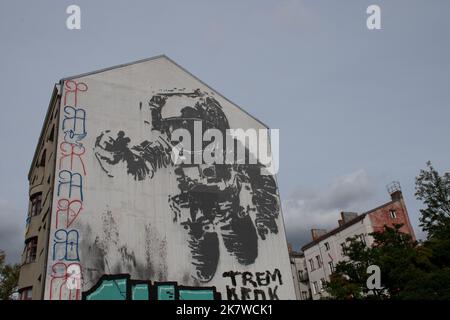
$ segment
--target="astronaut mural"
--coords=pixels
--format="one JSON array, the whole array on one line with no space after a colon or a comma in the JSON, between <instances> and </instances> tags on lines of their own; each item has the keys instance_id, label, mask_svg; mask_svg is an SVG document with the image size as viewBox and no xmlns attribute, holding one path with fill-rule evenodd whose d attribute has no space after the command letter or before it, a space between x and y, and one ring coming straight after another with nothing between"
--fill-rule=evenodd
<instances>
[{"instance_id":1,"label":"astronaut mural","mask_svg":"<svg viewBox=\"0 0 450 320\"><path fill-rule=\"evenodd\" d=\"M196 122L201 124L202 134L209 129L217 129L226 137L229 123L220 103L210 94L199 90L188 92L171 90L171 92L157 93L148 100L147 106L151 115L151 139L145 139L137 145L133 145L125 130L107 129L99 133L95 140L94 153L100 167L110 179L114 179L116 165L126 172L131 178L140 183L153 179L156 172L163 168L170 170L176 179L177 191L167 197L167 202L173 223L178 225L180 230L188 236L187 246L191 254L191 262L194 272L191 276L203 283L207 283L215 276L219 262L220 250L226 250L238 264L245 266L253 264L258 256L258 241L265 241L268 235L279 233L277 222L280 213L280 203L274 176L261 174L262 163L250 164L248 160L249 153L245 154L246 159L232 163L218 164L194 164L190 161L175 163L173 156L174 152L190 157L196 153L202 153L210 142L204 142L199 146L192 141L190 145L184 145L182 150L175 149L181 142L172 137L173 132L180 128L186 129L194 136L194 127ZM238 148L241 141L236 140L234 145ZM241 197L244 192L249 197ZM225 147L222 152L227 153Z\"/></svg>"},{"instance_id":2,"label":"astronaut mural","mask_svg":"<svg viewBox=\"0 0 450 320\"><path fill-rule=\"evenodd\" d=\"M260 153L238 135L232 134L232 130L267 130L266 126L164 56L142 61L68 78L61 81L57 138L56 170L53 176L54 188L52 202L49 247L44 298L49 299L102 299L118 297L132 300L134 288L150 299L160 298L155 292L161 292L161 297L180 299L199 297L230 299L290 299L295 295L276 179L267 169L267 162L262 160ZM267 154L272 149L266 145Z\"/></svg>"}]
</instances>

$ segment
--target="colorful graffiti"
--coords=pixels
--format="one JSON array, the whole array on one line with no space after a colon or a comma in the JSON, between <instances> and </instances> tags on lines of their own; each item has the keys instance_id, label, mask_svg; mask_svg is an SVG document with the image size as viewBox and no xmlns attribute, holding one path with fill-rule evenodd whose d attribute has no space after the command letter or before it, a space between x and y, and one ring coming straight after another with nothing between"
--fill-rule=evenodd
<instances>
[{"instance_id":1,"label":"colorful graffiti","mask_svg":"<svg viewBox=\"0 0 450 320\"><path fill-rule=\"evenodd\" d=\"M81 297L81 272L80 274L81 267L79 263L72 263L56 262L51 267L49 299L52 300L79 300Z\"/></svg>"},{"instance_id":2,"label":"colorful graffiti","mask_svg":"<svg viewBox=\"0 0 450 320\"><path fill-rule=\"evenodd\" d=\"M193 136L196 126L200 124L202 133L209 129L219 130L226 137L226 130L230 128L228 120L220 104L211 94L196 90L192 92L182 92L160 93L152 96L148 103L151 119L152 141L145 140L137 145L130 145L131 140L122 129L115 136L108 130L102 131L95 141L94 153L102 169L110 178L114 178L114 166L126 168L127 172L134 180L143 182L147 179L152 179L158 170L168 168L175 177L178 191L168 196L168 202L173 222L178 223L189 239L186 244L190 251L194 270L191 276L201 282L210 282L215 275L219 264L220 251L222 247L241 265L252 265L258 257L258 240L265 241L268 235L279 233L277 222L280 212L280 205L275 178L271 175L261 175L262 163L250 164L246 161L229 164L173 164L171 156L172 150L180 141L171 141L172 133L179 128L187 129ZM191 155L202 153L208 145L208 142L198 145L193 140L190 146L185 146ZM235 145L241 145L238 140ZM72 184L75 189L78 184Z\"/></svg>"},{"instance_id":3,"label":"colorful graffiti","mask_svg":"<svg viewBox=\"0 0 450 320\"><path fill-rule=\"evenodd\" d=\"M75 226L75 223L83 209L83 180L86 175L86 171L83 159L85 155L85 148L81 142L87 136L86 125L86 113L85 109L78 107L78 94L87 92L88 87L85 83L69 80L64 82L63 112L61 116L61 126L62 140L59 144L57 153L58 169L56 176L56 192L54 201L56 209L54 229L53 228L51 252L49 256L51 260L49 288L49 300L79 300L81 296L82 276L82 268L80 263L79 246L79 232Z\"/></svg>"},{"instance_id":4,"label":"colorful graffiti","mask_svg":"<svg viewBox=\"0 0 450 320\"><path fill-rule=\"evenodd\" d=\"M131 280L129 274L120 274L116 275L103 275L96 284L89 290L82 293L82 300L221 300L221 294L217 292L215 287L198 287L180 286L175 282L155 282L140 280Z\"/></svg>"}]
</instances>

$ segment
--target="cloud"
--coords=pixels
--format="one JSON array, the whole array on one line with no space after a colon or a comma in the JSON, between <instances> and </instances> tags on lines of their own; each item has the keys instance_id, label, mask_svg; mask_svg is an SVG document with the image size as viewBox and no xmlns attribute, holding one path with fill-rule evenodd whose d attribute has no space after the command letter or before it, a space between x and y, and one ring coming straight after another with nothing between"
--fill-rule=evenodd
<instances>
[{"instance_id":1,"label":"cloud","mask_svg":"<svg viewBox=\"0 0 450 320\"><path fill-rule=\"evenodd\" d=\"M24 233L26 214L24 211L12 206L7 200L0 199L0 249L5 251L6 255L6 261L9 263L15 263L20 261L20 257L23 249L24 237Z\"/></svg>"},{"instance_id":2,"label":"cloud","mask_svg":"<svg viewBox=\"0 0 450 320\"><path fill-rule=\"evenodd\" d=\"M340 211L354 211L359 213L366 211L369 202L375 194L372 180L368 175L365 170L358 170L349 174L338 177L322 190L315 190L305 187L298 187L283 204L283 211L288 240L293 244L295 250L299 250L300 247L311 241L310 228L317 228L329 230L336 227Z\"/></svg>"}]
</instances>

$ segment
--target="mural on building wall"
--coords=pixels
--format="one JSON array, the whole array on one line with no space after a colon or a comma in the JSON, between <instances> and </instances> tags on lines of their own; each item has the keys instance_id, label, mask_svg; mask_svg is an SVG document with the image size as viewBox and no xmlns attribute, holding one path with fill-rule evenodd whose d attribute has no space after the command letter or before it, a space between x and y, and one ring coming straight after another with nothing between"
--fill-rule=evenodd
<instances>
[{"instance_id":1,"label":"mural on building wall","mask_svg":"<svg viewBox=\"0 0 450 320\"><path fill-rule=\"evenodd\" d=\"M138 280L131 280L129 274L119 274L115 275L104 275L99 280L90 290L83 292L82 299L85 300L221 300L221 294L217 292L215 287L198 287L180 286L175 282L156 282L152 284L152 281Z\"/></svg>"},{"instance_id":2,"label":"mural on building wall","mask_svg":"<svg viewBox=\"0 0 450 320\"><path fill-rule=\"evenodd\" d=\"M130 145L131 140L122 129L114 136L109 129L102 132L96 138L94 152L100 166L107 176L114 180L114 168L118 166L127 170L128 175L138 182L143 184L148 179L152 179L157 171L163 168L172 171L176 177L177 193L169 195L167 199L173 222L178 224L188 237L187 245L190 251L195 272L192 276L198 281L208 283L215 275L219 262L220 250L225 250L244 266L253 264L258 256L258 241L265 241L268 234L278 234L277 220L280 214L280 208L276 182L273 175L261 175L262 164L250 164L246 161L229 164L175 164L172 160L172 150L178 142L172 141L172 133L179 128L187 129L194 136L194 122L201 121L203 134L207 129L217 129L226 137L226 130L231 128L219 102L211 94L196 90L192 92L177 91L156 94L148 101L148 107L151 114L152 140L145 140L137 145ZM192 140L192 145L188 148L191 155L202 151L211 142L205 142L199 147ZM68 186L74 189L74 194L82 197L82 184L77 180ZM85 152L78 149L77 157ZM236 145L241 142L235 140Z\"/></svg>"},{"instance_id":3,"label":"mural on building wall","mask_svg":"<svg viewBox=\"0 0 450 320\"><path fill-rule=\"evenodd\" d=\"M55 168L51 224L44 298L56 300L101 299L144 300L240 299L250 300L289 298L291 289L285 274L289 263L280 262L284 253L272 251L285 243L280 214L280 204L275 176L262 174L263 163L249 161L251 151L237 137L232 137L236 158L242 156L237 150L246 150L243 161L209 164L205 162L179 163L173 159L174 154L184 157L194 157L207 151L213 140L197 142L194 133L199 123L202 137L211 129L221 133L223 146L228 143L228 129L262 127L254 119L229 106L211 91L169 89L165 80L147 79L147 72L142 72L140 77L159 89L149 94L137 76L129 85L115 87L98 75L77 80L62 81ZM189 144L176 136L176 129L186 129L193 138ZM134 101L135 110L128 104L122 106L123 101ZM191 88L197 88L199 83L188 83ZM223 159L227 158L229 150L225 149Z\"/></svg>"}]
</instances>

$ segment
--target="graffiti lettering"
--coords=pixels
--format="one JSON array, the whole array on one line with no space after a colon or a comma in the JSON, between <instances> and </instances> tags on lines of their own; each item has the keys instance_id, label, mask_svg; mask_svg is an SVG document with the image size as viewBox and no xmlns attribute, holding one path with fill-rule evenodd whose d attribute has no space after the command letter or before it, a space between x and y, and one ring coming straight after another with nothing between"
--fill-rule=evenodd
<instances>
[{"instance_id":1,"label":"graffiti lettering","mask_svg":"<svg viewBox=\"0 0 450 320\"><path fill-rule=\"evenodd\" d=\"M59 160L59 169L61 170L63 162L64 159L69 158L70 160L70 170L73 170L74 158L76 157L81 165L83 172L84 175L86 175L86 172L84 163L82 159L82 155L84 155L85 151L85 150L84 146L70 143L64 141L60 145L61 156Z\"/></svg>"},{"instance_id":2,"label":"graffiti lettering","mask_svg":"<svg viewBox=\"0 0 450 320\"><path fill-rule=\"evenodd\" d=\"M57 192L57 196L61 196L62 192L61 191L62 187L66 186L67 192L67 197L70 198L72 197L72 189L74 188L78 188L79 196L79 197L83 202L82 180L82 176L78 173L73 173L68 170L63 170L59 172L59 178Z\"/></svg>"},{"instance_id":3,"label":"graffiti lettering","mask_svg":"<svg viewBox=\"0 0 450 320\"><path fill-rule=\"evenodd\" d=\"M81 268L80 264L76 263L65 264L64 262L58 262L53 265L51 269L52 273L51 272L50 288L49 299L68 300L79 300L81 291L80 288L82 286L76 286L72 288L70 285L67 285L70 280L74 278L73 270L79 270L77 278L81 283ZM57 294L55 298L55 290Z\"/></svg>"},{"instance_id":4,"label":"graffiti lettering","mask_svg":"<svg viewBox=\"0 0 450 320\"><path fill-rule=\"evenodd\" d=\"M54 236L53 253L53 260L79 261L78 247L79 235L77 230L70 230L68 231L64 229L60 229L55 232Z\"/></svg>"},{"instance_id":5,"label":"graffiti lettering","mask_svg":"<svg viewBox=\"0 0 450 320\"><path fill-rule=\"evenodd\" d=\"M264 299L273 300L279 300L277 293L278 285L283 285L281 273L279 269L276 269L272 272L268 271L264 272L256 272L255 275L248 271L244 272L229 271L223 273L223 278L230 278L231 284L226 286L227 298L229 300L266 300Z\"/></svg>"},{"instance_id":6,"label":"graffiti lettering","mask_svg":"<svg viewBox=\"0 0 450 320\"><path fill-rule=\"evenodd\" d=\"M89 290L82 294L83 300L172 300L221 300L221 295L217 292L215 287L198 287L180 286L175 282L156 282L152 285L151 281L139 280L130 280L130 275L126 274L119 274L117 275L103 275L96 284Z\"/></svg>"},{"instance_id":7,"label":"graffiti lettering","mask_svg":"<svg viewBox=\"0 0 450 320\"><path fill-rule=\"evenodd\" d=\"M59 228L60 220L60 216L64 216L65 220L64 228L69 228L78 216L82 209L82 202L79 200L74 200L70 201L67 199L59 199L56 213L55 226L57 230Z\"/></svg>"},{"instance_id":8,"label":"graffiti lettering","mask_svg":"<svg viewBox=\"0 0 450 320\"><path fill-rule=\"evenodd\" d=\"M88 90L88 86L84 83L82 82L78 82L71 80L67 80L69 81L65 81L65 90L64 101L64 105L67 105L68 96L72 94L74 106L76 107L77 105L77 100L78 92L84 92Z\"/></svg>"},{"instance_id":9,"label":"graffiti lettering","mask_svg":"<svg viewBox=\"0 0 450 320\"><path fill-rule=\"evenodd\" d=\"M86 175L85 165L83 159L86 149L80 142L87 135L86 128L86 111L78 107L78 93L87 91L88 87L85 83L69 80L64 83L64 105L60 130L64 133L59 137L59 147L57 156L59 169L54 207L56 208L53 218L55 222L52 234L53 252L49 256L49 264L53 264L49 276L48 299L72 300L81 298L82 278L82 272L81 265L70 261L80 261L79 252L79 233L73 226L83 208L83 179L81 174ZM72 106L67 105L69 102Z\"/></svg>"},{"instance_id":10,"label":"graffiti lettering","mask_svg":"<svg viewBox=\"0 0 450 320\"><path fill-rule=\"evenodd\" d=\"M81 108L75 108L71 106L65 106L64 109L64 119L62 122L62 129L64 133L64 141L77 144L86 136L86 127L85 129L86 114L85 110Z\"/></svg>"}]
</instances>

